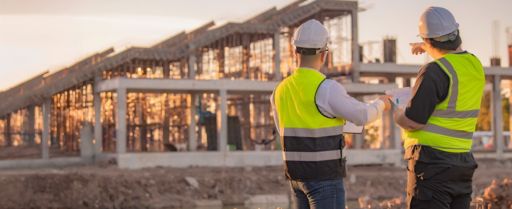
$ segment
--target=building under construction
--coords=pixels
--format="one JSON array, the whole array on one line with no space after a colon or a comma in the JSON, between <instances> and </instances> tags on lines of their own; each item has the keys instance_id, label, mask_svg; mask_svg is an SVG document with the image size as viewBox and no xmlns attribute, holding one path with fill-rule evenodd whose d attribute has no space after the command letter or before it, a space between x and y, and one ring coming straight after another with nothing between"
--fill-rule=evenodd
<instances>
[{"instance_id":1,"label":"building under construction","mask_svg":"<svg viewBox=\"0 0 512 209\"><path fill-rule=\"evenodd\" d=\"M290 74L296 67L296 59L292 42L293 33L300 24L313 18L323 22L330 31L331 41L327 63L321 71L329 77L341 82L351 94L362 100L371 99L389 89L412 85L419 66L396 65L396 39L387 39L384 43L384 63L365 64L358 40L358 1L324 0L308 1L300 0L281 8L272 8L243 22L229 23L218 26L211 22L194 30L180 33L150 47L133 47L118 53L110 48L53 73L45 72L27 81L0 93L0 129L0 166L7 167L21 165L34 166L52 163L79 162L116 158L120 167L135 168L159 165L182 166L199 165L212 166L281 165L280 144L276 133L269 101L271 92L280 80ZM390 115L386 115L368 127L363 135L348 136L349 155L358 155L348 162L354 164L375 163L400 163L401 144L400 131L394 124ZM492 134L481 133L479 141L492 140L491 147L483 147L486 156L507 157L512 147L509 137L500 129L492 128L504 126L501 117L490 117ZM493 114L502 115L501 80L512 78L512 69L486 68L490 84L488 89L493 93L488 97Z\"/></svg>"}]
</instances>

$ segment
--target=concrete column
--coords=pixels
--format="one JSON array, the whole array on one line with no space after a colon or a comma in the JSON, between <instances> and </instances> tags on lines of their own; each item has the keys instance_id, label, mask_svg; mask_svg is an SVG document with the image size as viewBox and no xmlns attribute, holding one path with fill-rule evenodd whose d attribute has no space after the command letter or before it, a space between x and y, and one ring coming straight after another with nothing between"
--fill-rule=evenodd
<instances>
[{"instance_id":1,"label":"concrete column","mask_svg":"<svg viewBox=\"0 0 512 209\"><path fill-rule=\"evenodd\" d=\"M120 88L118 89L117 90L117 97L116 118L116 145L117 153L119 154L126 153L127 129L126 115L127 113L126 109L127 107L127 92L125 88Z\"/></svg>"},{"instance_id":2,"label":"concrete column","mask_svg":"<svg viewBox=\"0 0 512 209\"><path fill-rule=\"evenodd\" d=\"M389 111L391 125L390 126L390 137L392 141L394 150L395 149L402 149L401 136L401 130L394 120L394 114L393 114L395 110L391 111ZM395 77L389 80L393 83L398 85L396 77Z\"/></svg>"},{"instance_id":3,"label":"concrete column","mask_svg":"<svg viewBox=\"0 0 512 209\"><path fill-rule=\"evenodd\" d=\"M189 128L189 139L188 143L189 151L196 151L197 149L197 137L196 126L197 120L196 122L197 107L198 95L192 92L191 97L190 115Z\"/></svg>"},{"instance_id":4,"label":"concrete column","mask_svg":"<svg viewBox=\"0 0 512 209\"><path fill-rule=\"evenodd\" d=\"M389 113L391 114L392 121L391 128L391 135L393 142L393 148L396 149L403 149L402 143L401 130L399 126L396 123L393 118L393 113Z\"/></svg>"},{"instance_id":5,"label":"concrete column","mask_svg":"<svg viewBox=\"0 0 512 209\"><path fill-rule=\"evenodd\" d=\"M218 136L218 151L226 152L227 148L227 141L228 129L227 124L228 126L227 107L227 90L223 89L221 91L220 89L219 100L219 107L217 116Z\"/></svg>"},{"instance_id":6,"label":"concrete column","mask_svg":"<svg viewBox=\"0 0 512 209\"><path fill-rule=\"evenodd\" d=\"M12 146L13 142L12 144L11 122L11 118L12 116L10 112L6 117L5 120L4 134L5 138L5 144L8 146Z\"/></svg>"},{"instance_id":7,"label":"concrete column","mask_svg":"<svg viewBox=\"0 0 512 209\"><path fill-rule=\"evenodd\" d=\"M169 145L170 143L170 129L169 131L170 126L170 122L171 112L169 102L169 96L166 92L165 94L166 94L164 102L165 102L164 107L164 113L162 133L163 141L164 145Z\"/></svg>"},{"instance_id":8,"label":"concrete column","mask_svg":"<svg viewBox=\"0 0 512 209\"><path fill-rule=\"evenodd\" d=\"M49 147L48 143L50 142L51 138L50 130L51 112L51 100L46 98L42 106L42 114L43 118L42 131L42 137L41 141L42 157L44 159L49 159Z\"/></svg>"},{"instance_id":9,"label":"concrete column","mask_svg":"<svg viewBox=\"0 0 512 209\"><path fill-rule=\"evenodd\" d=\"M512 114L509 115L509 146L504 148L507 149L512 148L512 145L510 143L512 143ZM512 100L512 96L509 96L508 100L509 100L509 107L509 113L512 113ZM509 90L511 90L512 92L512 80L509 80ZM512 49L512 44L511 46L511 51ZM511 57L512 55L512 50L511 52ZM509 61L512 62L512 59Z\"/></svg>"},{"instance_id":10,"label":"concrete column","mask_svg":"<svg viewBox=\"0 0 512 209\"><path fill-rule=\"evenodd\" d=\"M93 96L94 114L95 112L94 132L94 144L95 154L100 154L102 151L103 140L102 138L103 136L101 118L101 102L102 104L100 92L98 92L95 88ZM98 86L101 79L98 75L95 79L94 87Z\"/></svg>"},{"instance_id":11,"label":"concrete column","mask_svg":"<svg viewBox=\"0 0 512 209\"><path fill-rule=\"evenodd\" d=\"M196 55L197 54L193 53L189 55L188 62L189 79L195 79L196 73L196 64L197 60ZM194 46L188 46L191 48Z\"/></svg>"},{"instance_id":12,"label":"concrete column","mask_svg":"<svg viewBox=\"0 0 512 209\"><path fill-rule=\"evenodd\" d=\"M242 34L242 55L243 53L242 60L242 67L241 78L244 79L249 79L250 75L249 69L250 59L250 37L248 34L244 34L243 36Z\"/></svg>"},{"instance_id":13,"label":"concrete column","mask_svg":"<svg viewBox=\"0 0 512 209\"><path fill-rule=\"evenodd\" d=\"M353 134L353 145L355 149L362 149L364 141L364 133L360 133L362 134Z\"/></svg>"},{"instance_id":14,"label":"concrete column","mask_svg":"<svg viewBox=\"0 0 512 209\"><path fill-rule=\"evenodd\" d=\"M281 36L280 31L278 31L274 33L273 43L274 53L274 80L279 81L282 79L282 75L280 70L281 64L281 59L280 44Z\"/></svg>"},{"instance_id":15,"label":"concrete column","mask_svg":"<svg viewBox=\"0 0 512 209\"><path fill-rule=\"evenodd\" d=\"M28 112L26 132L26 142L31 145L35 144L35 106L31 105L32 106L27 107Z\"/></svg>"},{"instance_id":16,"label":"concrete column","mask_svg":"<svg viewBox=\"0 0 512 209\"><path fill-rule=\"evenodd\" d=\"M352 50L352 78L353 82L358 83L359 81L360 74L359 73L360 64L359 59L359 53L358 32L358 12L357 10L353 10L351 16L351 30L352 42L351 46Z\"/></svg>"},{"instance_id":17,"label":"concrete column","mask_svg":"<svg viewBox=\"0 0 512 209\"><path fill-rule=\"evenodd\" d=\"M501 99L502 101L501 92L501 79L499 75L495 75L493 79L492 105L493 109L493 122L494 126L493 130L494 134L496 153L497 159L499 160L503 159L504 145L503 135L502 106Z\"/></svg>"}]
</instances>

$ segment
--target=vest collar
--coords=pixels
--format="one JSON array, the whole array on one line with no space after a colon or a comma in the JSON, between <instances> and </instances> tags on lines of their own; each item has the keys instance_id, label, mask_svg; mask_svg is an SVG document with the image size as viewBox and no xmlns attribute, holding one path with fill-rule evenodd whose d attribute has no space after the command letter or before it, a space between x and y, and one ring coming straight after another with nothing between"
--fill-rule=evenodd
<instances>
[{"instance_id":1,"label":"vest collar","mask_svg":"<svg viewBox=\"0 0 512 209\"><path fill-rule=\"evenodd\" d=\"M297 69L296 68L295 73L299 75L300 74L312 74L322 76L324 79L326 76L324 74L317 70L312 68L305 67L301 67Z\"/></svg>"}]
</instances>

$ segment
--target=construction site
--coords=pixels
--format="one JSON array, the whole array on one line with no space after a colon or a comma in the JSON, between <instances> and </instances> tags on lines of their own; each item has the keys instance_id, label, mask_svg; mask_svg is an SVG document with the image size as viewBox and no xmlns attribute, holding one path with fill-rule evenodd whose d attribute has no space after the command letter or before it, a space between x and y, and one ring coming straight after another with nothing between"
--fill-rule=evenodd
<instances>
[{"instance_id":1,"label":"construction site","mask_svg":"<svg viewBox=\"0 0 512 209\"><path fill-rule=\"evenodd\" d=\"M274 123L270 101L271 94L278 83L296 69L297 59L292 42L294 32L303 22L316 18L328 28L331 38L327 63L320 72L341 83L351 95L362 101L372 101L387 90L413 86L420 66L397 64L397 40L393 37L384 37L380 41L361 43L358 38L358 13L362 11L357 1L325 0L306 1L299 0L281 8L274 7L243 21L217 25L212 21L198 28L173 35L149 47L132 47L122 51L106 49L61 69L50 72L46 71L0 93L0 153L0 183L4 189L0 193L0 208L166 208L223 207L258 204L275 204L275 208L288 208L288 185L282 171L281 145ZM487 83L474 140L473 150L481 166L475 176L474 207L493 202L495 208L512 208L512 177L512 141L510 137L512 126L512 31L509 31L509 67L501 67L501 60L491 62L493 66L485 67ZM382 118L365 127L364 134L345 135L349 172L346 182L347 198L352 205L347 208L402 208L400 198L404 198L405 178L401 130L393 121L392 113L386 113ZM491 192L499 186L508 192ZM487 188L495 178L494 186Z\"/></svg>"}]
</instances>

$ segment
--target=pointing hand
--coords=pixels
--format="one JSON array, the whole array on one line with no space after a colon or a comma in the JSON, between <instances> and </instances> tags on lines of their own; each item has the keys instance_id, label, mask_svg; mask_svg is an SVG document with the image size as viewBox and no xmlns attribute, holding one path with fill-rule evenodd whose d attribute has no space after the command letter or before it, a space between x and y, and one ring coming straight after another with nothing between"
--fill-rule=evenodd
<instances>
[{"instance_id":1,"label":"pointing hand","mask_svg":"<svg viewBox=\"0 0 512 209\"><path fill-rule=\"evenodd\" d=\"M411 51L413 55L419 55L425 53L424 44L423 42L418 42L420 43L412 43L408 44L411 46Z\"/></svg>"}]
</instances>

